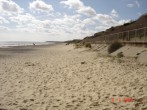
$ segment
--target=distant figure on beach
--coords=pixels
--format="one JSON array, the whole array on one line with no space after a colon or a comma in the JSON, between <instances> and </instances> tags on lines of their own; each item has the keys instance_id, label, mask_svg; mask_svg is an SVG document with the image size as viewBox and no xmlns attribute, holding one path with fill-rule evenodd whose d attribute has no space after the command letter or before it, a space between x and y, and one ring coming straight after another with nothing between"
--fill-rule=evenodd
<instances>
[{"instance_id":1,"label":"distant figure on beach","mask_svg":"<svg viewBox=\"0 0 147 110\"><path fill-rule=\"evenodd\" d=\"M35 43L32 44L35 46Z\"/></svg>"}]
</instances>

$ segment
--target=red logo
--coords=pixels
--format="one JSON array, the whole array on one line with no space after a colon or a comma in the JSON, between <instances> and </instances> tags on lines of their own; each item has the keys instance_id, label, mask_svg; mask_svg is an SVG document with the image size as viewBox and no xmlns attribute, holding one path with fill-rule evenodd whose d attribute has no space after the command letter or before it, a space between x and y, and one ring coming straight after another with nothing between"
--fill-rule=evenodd
<instances>
[{"instance_id":1,"label":"red logo","mask_svg":"<svg viewBox=\"0 0 147 110\"><path fill-rule=\"evenodd\" d=\"M132 98L113 98L110 100L114 103L115 102L132 102L136 100Z\"/></svg>"}]
</instances>

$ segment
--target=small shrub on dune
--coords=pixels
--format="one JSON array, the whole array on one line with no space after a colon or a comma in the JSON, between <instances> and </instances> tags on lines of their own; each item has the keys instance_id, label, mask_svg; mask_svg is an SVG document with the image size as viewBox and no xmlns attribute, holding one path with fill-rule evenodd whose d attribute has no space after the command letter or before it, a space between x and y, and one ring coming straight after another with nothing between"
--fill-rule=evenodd
<instances>
[{"instance_id":1,"label":"small shrub on dune","mask_svg":"<svg viewBox=\"0 0 147 110\"><path fill-rule=\"evenodd\" d=\"M82 46L82 44L78 43L76 43L74 44L75 48L81 48Z\"/></svg>"},{"instance_id":2,"label":"small shrub on dune","mask_svg":"<svg viewBox=\"0 0 147 110\"><path fill-rule=\"evenodd\" d=\"M85 42L82 42L82 45L85 45Z\"/></svg>"},{"instance_id":3,"label":"small shrub on dune","mask_svg":"<svg viewBox=\"0 0 147 110\"><path fill-rule=\"evenodd\" d=\"M117 55L118 58L124 57L123 52L119 52Z\"/></svg>"},{"instance_id":4,"label":"small shrub on dune","mask_svg":"<svg viewBox=\"0 0 147 110\"><path fill-rule=\"evenodd\" d=\"M109 54L112 53L117 50L123 46L120 42L113 42L108 48L108 52Z\"/></svg>"},{"instance_id":5,"label":"small shrub on dune","mask_svg":"<svg viewBox=\"0 0 147 110\"><path fill-rule=\"evenodd\" d=\"M90 43L86 43L85 46L87 48L91 48L92 47Z\"/></svg>"}]
</instances>

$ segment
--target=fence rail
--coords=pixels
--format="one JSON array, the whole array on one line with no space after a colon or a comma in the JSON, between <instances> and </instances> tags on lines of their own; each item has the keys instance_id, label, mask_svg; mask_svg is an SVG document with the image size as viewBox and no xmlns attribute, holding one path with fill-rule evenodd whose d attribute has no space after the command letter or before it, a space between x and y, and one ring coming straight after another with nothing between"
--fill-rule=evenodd
<instances>
[{"instance_id":1,"label":"fence rail","mask_svg":"<svg viewBox=\"0 0 147 110\"><path fill-rule=\"evenodd\" d=\"M116 41L130 43L147 43L147 27L143 27L145 28L142 28L131 30L120 32L106 35L94 38L94 41L97 42L106 43L110 43Z\"/></svg>"}]
</instances>

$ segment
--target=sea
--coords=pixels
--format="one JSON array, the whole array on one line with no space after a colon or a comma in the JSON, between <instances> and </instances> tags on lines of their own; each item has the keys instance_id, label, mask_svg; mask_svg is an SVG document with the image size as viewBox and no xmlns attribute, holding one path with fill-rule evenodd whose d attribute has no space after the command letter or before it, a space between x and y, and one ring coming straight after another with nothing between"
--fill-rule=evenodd
<instances>
[{"instance_id":1,"label":"sea","mask_svg":"<svg viewBox=\"0 0 147 110\"><path fill-rule=\"evenodd\" d=\"M54 44L57 43L52 41L50 42L51 41L43 42L34 42L30 41L32 42L28 41L0 41L0 47L5 47L18 46L27 46L35 44L36 45L45 45Z\"/></svg>"}]
</instances>

